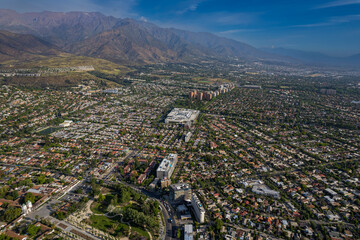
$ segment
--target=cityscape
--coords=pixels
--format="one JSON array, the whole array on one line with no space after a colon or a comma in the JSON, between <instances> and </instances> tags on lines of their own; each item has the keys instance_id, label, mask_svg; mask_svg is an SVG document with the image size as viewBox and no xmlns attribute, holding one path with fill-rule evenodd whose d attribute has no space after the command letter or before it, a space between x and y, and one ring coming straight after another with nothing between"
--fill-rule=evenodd
<instances>
[{"instance_id":1,"label":"cityscape","mask_svg":"<svg viewBox=\"0 0 360 240\"><path fill-rule=\"evenodd\" d=\"M96 239L203 240L321 239L338 240L360 239L360 65L338 65L314 64L298 59L244 46L239 42L216 36L209 37L208 44L202 44L207 34L162 27L144 21L106 16L96 12L36 12L24 13L0 8L0 240L27 239Z\"/></svg>"}]
</instances>

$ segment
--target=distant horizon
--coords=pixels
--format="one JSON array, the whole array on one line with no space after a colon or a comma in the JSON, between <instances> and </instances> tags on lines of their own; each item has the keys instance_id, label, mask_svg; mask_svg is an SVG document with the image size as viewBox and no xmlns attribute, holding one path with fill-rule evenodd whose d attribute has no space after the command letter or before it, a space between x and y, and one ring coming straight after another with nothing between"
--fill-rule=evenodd
<instances>
[{"instance_id":1,"label":"distant horizon","mask_svg":"<svg viewBox=\"0 0 360 240\"><path fill-rule=\"evenodd\" d=\"M246 43L257 48L281 48L320 53L333 57L345 57L360 54L360 0L344 0L330 1L318 0L293 3L281 0L277 0L270 3L264 0L256 0L252 3L241 1L235 2L228 0L219 1L213 0L196 0L174 1L170 2L163 0L148 2L144 0L79 0L75 1L65 0L60 2L52 0L36 0L29 2L25 0L6 0L0 3L0 8L13 10L19 13L38 12L48 11L53 12L99 12L107 16L112 16L118 18L129 18L153 23L161 27L181 29L196 32L209 32L224 37Z\"/></svg>"}]
</instances>

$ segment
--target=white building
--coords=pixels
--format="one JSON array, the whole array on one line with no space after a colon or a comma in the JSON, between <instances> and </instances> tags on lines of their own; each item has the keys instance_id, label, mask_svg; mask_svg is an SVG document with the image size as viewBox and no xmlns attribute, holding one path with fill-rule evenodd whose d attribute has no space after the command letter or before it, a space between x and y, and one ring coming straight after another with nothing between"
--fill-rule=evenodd
<instances>
[{"instance_id":1,"label":"white building","mask_svg":"<svg viewBox=\"0 0 360 240\"><path fill-rule=\"evenodd\" d=\"M186 224L184 227L184 240L193 240L193 225L190 224Z\"/></svg>"},{"instance_id":2,"label":"white building","mask_svg":"<svg viewBox=\"0 0 360 240\"><path fill-rule=\"evenodd\" d=\"M192 195L192 200L191 200L194 211L196 217L199 222L200 223L204 223L205 219L205 210L202 204L195 193L193 194Z\"/></svg>"},{"instance_id":3,"label":"white building","mask_svg":"<svg viewBox=\"0 0 360 240\"><path fill-rule=\"evenodd\" d=\"M189 109L175 108L168 114L168 115L164 122L167 124L172 123L185 124L189 124L194 123L201 111Z\"/></svg>"},{"instance_id":4,"label":"white building","mask_svg":"<svg viewBox=\"0 0 360 240\"><path fill-rule=\"evenodd\" d=\"M22 204L22 214L27 215L25 214L29 214L32 210L32 203L29 201L28 200L26 204Z\"/></svg>"},{"instance_id":5,"label":"white building","mask_svg":"<svg viewBox=\"0 0 360 240\"><path fill-rule=\"evenodd\" d=\"M167 178L169 180L172 174L175 169L177 162L178 158L177 154L170 154L165 158L164 158L160 164L160 165L157 170L157 178L162 179Z\"/></svg>"},{"instance_id":6,"label":"white building","mask_svg":"<svg viewBox=\"0 0 360 240\"><path fill-rule=\"evenodd\" d=\"M263 184L256 184L258 185L253 185L252 192L254 192L256 194L264 195L280 199L280 193L271 189L265 185Z\"/></svg>"},{"instance_id":7,"label":"white building","mask_svg":"<svg viewBox=\"0 0 360 240\"><path fill-rule=\"evenodd\" d=\"M333 196L337 195L337 192L336 192L329 188L326 188L324 191Z\"/></svg>"},{"instance_id":8,"label":"white building","mask_svg":"<svg viewBox=\"0 0 360 240\"><path fill-rule=\"evenodd\" d=\"M58 125L61 127L68 127L74 122L71 120L66 120L62 123Z\"/></svg>"},{"instance_id":9,"label":"white building","mask_svg":"<svg viewBox=\"0 0 360 240\"><path fill-rule=\"evenodd\" d=\"M192 134L193 133L189 132L185 135L184 141L185 140L186 143L189 142L190 138L191 138Z\"/></svg>"}]
</instances>

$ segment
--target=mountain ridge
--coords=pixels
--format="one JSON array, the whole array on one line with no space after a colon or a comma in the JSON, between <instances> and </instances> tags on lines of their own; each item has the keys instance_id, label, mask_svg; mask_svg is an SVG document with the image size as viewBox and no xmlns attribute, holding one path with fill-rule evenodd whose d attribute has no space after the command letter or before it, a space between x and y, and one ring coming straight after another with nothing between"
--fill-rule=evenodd
<instances>
[{"instance_id":1,"label":"mountain ridge","mask_svg":"<svg viewBox=\"0 0 360 240\"><path fill-rule=\"evenodd\" d=\"M311 64L315 63L348 66L360 66L360 56L347 59L327 59L323 56L317 55L307 56L298 52L287 53L270 49L259 49L245 43L206 32L194 32L172 28L163 28L151 23L130 19L123 19L105 15L99 12L68 12L64 13L47 11L34 13L19 13L13 10L0 9L0 29L20 34L31 34L57 47L62 51L81 56L101 58L126 65L168 62L196 62L203 59L216 59L221 60L236 59L250 62L259 61L270 62L278 64Z\"/></svg>"},{"instance_id":2,"label":"mountain ridge","mask_svg":"<svg viewBox=\"0 0 360 240\"><path fill-rule=\"evenodd\" d=\"M157 26L153 24L130 19L123 19L106 16L101 13L73 12L64 13L50 12L49 11L38 13L18 13L12 10L0 10L0 29L22 34L31 34L46 41L57 46L63 50L73 54L102 58L120 63L134 63L145 64L153 62L172 62L211 57L220 58L226 58L230 57L253 61L264 59L280 61L288 61L284 58L263 52L247 44L233 40L224 38L208 33L195 33L182 30L163 28ZM203 39L203 41L195 40L197 39ZM204 38L208 38L205 42Z\"/></svg>"}]
</instances>

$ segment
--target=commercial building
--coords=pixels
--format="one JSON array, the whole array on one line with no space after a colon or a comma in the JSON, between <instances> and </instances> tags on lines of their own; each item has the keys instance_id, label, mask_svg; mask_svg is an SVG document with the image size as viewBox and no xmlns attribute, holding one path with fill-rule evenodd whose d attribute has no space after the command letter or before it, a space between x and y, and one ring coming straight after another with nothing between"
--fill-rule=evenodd
<instances>
[{"instance_id":1,"label":"commercial building","mask_svg":"<svg viewBox=\"0 0 360 240\"><path fill-rule=\"evenodd\" d=\"M242 88L256 89L261 89L263 88L259 85L245 85L241 87L244 87Z\"/></svg>"},{"instance_id":2,"label":"commercial building","mask_svg":"<svg viewBox=\"0 0 360 240\"><path fill-rule=\"evenodd\" d=\"M194 122L197 118L200 112L200 111L197 110L187 109L174 108L168 115L164 122L167 124L171 123L186 124L190 124Z\"/></svg>"},{"instance_id":3,"label":"commercial building","mask_svg":"<svg viewBox=\"0 0 360 240\"><path fill-rule=\"evenodd\" d=\"M185 143L189 142L190 138L191 138L192 134L193 133L189 132L185 135L184 141L185 139Z\"/></svg>"},{"instance_id":4,"label":"commercial building","mask_svg":"<svg viewBox=\"0 0 360 240\"><path fill-rule=\"evenodd\" d=\"M108 89L101 91L104 93L114 94L118 94L119 93L118 89Z\"/></svg>"},{"instance_id":5,"label":"commercial building","mask_svg":"<svg viewBox=\"0 0 360 240\"><path fill-rule=\"evenodd\" d=\"M166 178L162 178L164 179L161 179L160 184L161 188L165 188L169 187L171 183L171 179Z\"/></svg>"},{"instance_id":6,"label":"commercial building","mask_svg":"<svg viewBox=\"0 0 360 240\"><path fill-rule=\"evenodd\" d=\"M157 178L162 179L167 178L169 180L176 166L178 158L177 154L170 154L165 158L164 158L160 164L160 165L157 170Z\"/></svg>"},{"instance_id":7,"label":"commercial building","mask_svg":"<svg viewBox=\"0 0 360 240\"><path fill-rule=\"evenodd\" d=\"M193 225L190 224L186 224L184 227L184 240L193 240Z\"/></svg>"},{"instance_id":8,"label":"commercial building","mask_svg":"<svg viewBox=\"0 0 360 240\"><path fill-rule=\"evenodd\" d=\"M334 89L322 89L319 91L323 94L332 95L336 95L336 90Z\"/></svg>"},{"instance_id":9,"label":"commercial building","mask_svg":"<svg viewBox=\"0 0 360 240\"><path fill-rule=\"evenodd\" d=\"M200 223L204 223L205 219L205 210L202 204L195 193L193 193L192 196L191 203L194 210L194 213L196 217L199 222Z\"/></svg>"},{"instance_id":10,"label":"commercial building","mask_svg":"<svg viewBox=\"0 0 360 240\"><path fill-rule=\"evenodd\" d=\"M172 201L190 201L191 199L191 188L189 184L185 183L177 183L179 184L174 184L170 185L170 197Z\"/></svg>"},{"instance_id":11,"label":"commercial building","mask_svg":"<svg viewBox=\"0 0 360 240\"><path fill-rule=\"evenodd\" d=\"M58 125L61 127L68 127L74 122L71 120L66 120L62 123Z\"/></svg>"},{"instance_id":12,"label":"commercial building","mask_svg":"<svg viewBox=\"0 0 360 240\"><path fill-rule=\"evenodd\" d=\"M264 195L280 199L280 193L271 189L265 185L263 184L255 184L257 185L253 185L252 192L254 192L256 194Z\"/></svg>"}]
</instances>

